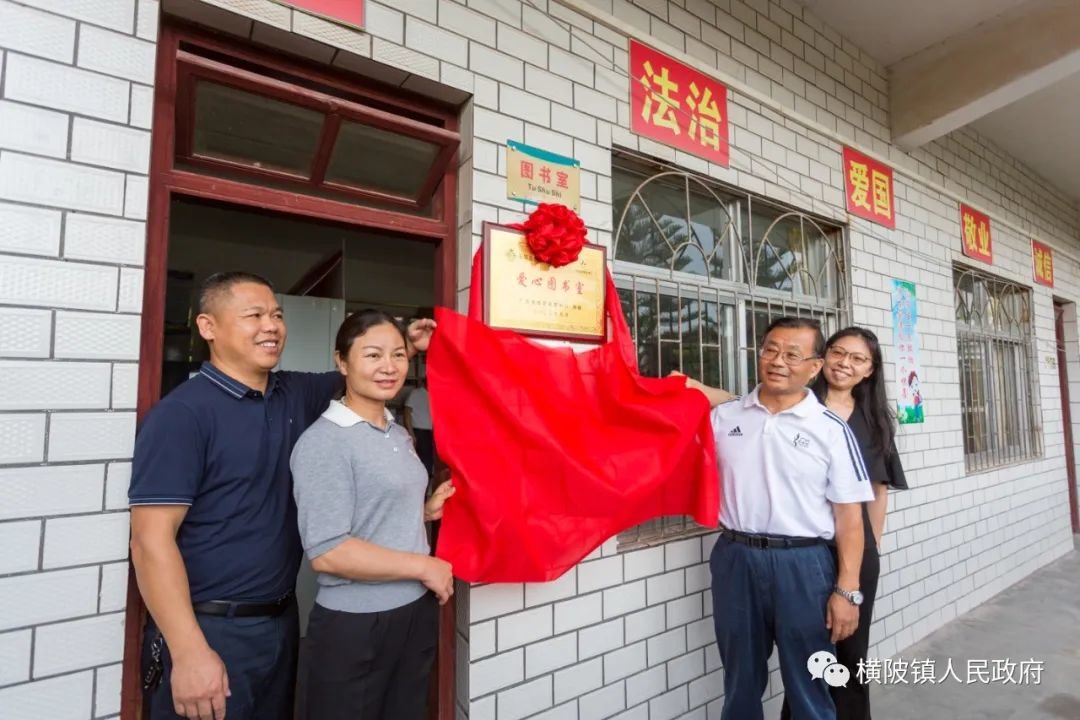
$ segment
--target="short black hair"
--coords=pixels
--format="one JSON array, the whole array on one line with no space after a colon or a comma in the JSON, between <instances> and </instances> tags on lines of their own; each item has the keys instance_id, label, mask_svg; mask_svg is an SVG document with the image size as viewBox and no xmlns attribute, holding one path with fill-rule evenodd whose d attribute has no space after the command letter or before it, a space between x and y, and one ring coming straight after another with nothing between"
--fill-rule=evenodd
<instances>
[{"instance_id":1,"label":"short black hair","mask_svg":"<svg viewBox=\"0 0 1080 720\"><path fill-rule=\"evenodd\" d=\"M775 329L806 329L814 331L815 336L813 346L814 357L823 358L826 348L826 342L819 321L809 318L791 317L787 316L777 318L770 323L762 336L762 345L771 332Z\"/></svg>"},{"instance_id":2,"label":"short black hair","mask_svg":"<svg viewBox=\"0 0 1080 720\"><path fill-rule=\"evenodd\" d=\"M365 309L348 316L340 326L335 339L335 349L342 359L347 358L354 341L372 328L381 325L388 324L392 326L401 334L403 341L407 344L407 331L402 322L387 312L376 309Z\"/></svg>"},{"instance_id":3,"label":"short black hair","mask_svg":"<svg viewBox=\"0 0 1080 720\"><path fill-rule=\"evenodd\" d=\"M200 288L198 310L200 314L208 313L213 302L224 293L230 291L234 285L242 283L253 283L265 286L273 291L274 287L266 278L253 273L241 271L227 271L214 273L207 277L202 283Z\"/></svg>"}]
</instances>

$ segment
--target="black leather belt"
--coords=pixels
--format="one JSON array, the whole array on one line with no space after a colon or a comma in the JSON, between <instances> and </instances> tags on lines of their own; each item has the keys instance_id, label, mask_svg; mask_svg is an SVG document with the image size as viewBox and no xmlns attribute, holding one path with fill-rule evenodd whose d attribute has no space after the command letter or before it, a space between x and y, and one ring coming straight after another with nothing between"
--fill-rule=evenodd
<instances>
[{"instance_id":1,"label":"black leather belt","mask_svg":"<svg viewBox=\"0 0 1080 720\"><path fill-rule=\"evenodd\" d=\"M193 608L196 613L207 615L230 617L249 617L264 616L275 617L280 615L290 607L294 600L294 593L289 593L276 600L260 603L223 601L215 600L194 604Z\"/></svg>"},{"instance_id":2,"label":"black leather belt","mask_svg":"<svg viewBox=\"0 0 1080 720\"><path fill-rule=\"evenodd\" d=\"M774 536L739 532L724 528L721 532L721 536L731 541L760 549L784 549L822 545L828 545L830 541L820 538Z\"/></svg>"}]
</instances>

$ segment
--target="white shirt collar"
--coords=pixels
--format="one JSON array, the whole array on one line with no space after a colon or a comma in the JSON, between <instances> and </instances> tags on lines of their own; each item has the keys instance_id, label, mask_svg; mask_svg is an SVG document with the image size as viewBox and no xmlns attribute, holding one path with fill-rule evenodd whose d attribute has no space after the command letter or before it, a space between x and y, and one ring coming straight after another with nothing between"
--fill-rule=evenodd
<instances>
[{"instance_id":1,"label":"white shirt collar","mask_svg":"<svg viewBox=\"0 0 1080 720\"><path fill-rule=\"evenodd\" d=\"M790 413L802 417L808 417L816 407L821 405L811 389L807 388L805 396L800 402L778 414ZM772 413L759 401L760 384L744 398L743 403L744 408L758 407L766 411Z\"/></svg>"},{"instance_id":2,"label":"white shirt collar","mask_svg":"<svg viewBox=\"0 0 1080 720\"><path fill-rule=\"evenodd\" d=\"M332 400L323 415L321 416L341 427L349 427L361 423L365 423L375 427L372 423L361 417L348 407L338 400ZM394 416L388 408L384 408L385 418L387 422L387 431L394 422ZM384 429L376 428L381 431Z\"/></svg>"}]
</instances>

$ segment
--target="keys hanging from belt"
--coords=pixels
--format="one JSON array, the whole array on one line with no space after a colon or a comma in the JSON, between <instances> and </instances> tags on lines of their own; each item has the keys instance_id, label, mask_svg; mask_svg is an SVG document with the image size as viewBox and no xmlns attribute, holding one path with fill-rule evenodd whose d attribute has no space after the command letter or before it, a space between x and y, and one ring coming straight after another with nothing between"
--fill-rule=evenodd
<instances>
[{"instance_id":1,"label":"keys hanging from belt","mask_svg":"<svg viewBox=\"0 0 1080 720\"><path fill-rule=\"evenodd\" d=\"M155 689L161 684L163 677L162 651L164 644L164 639L162 634L158 631L156 637L151 645L151 662L143 677L143 690L148 691Z\"/></svg>"}]
</instances>

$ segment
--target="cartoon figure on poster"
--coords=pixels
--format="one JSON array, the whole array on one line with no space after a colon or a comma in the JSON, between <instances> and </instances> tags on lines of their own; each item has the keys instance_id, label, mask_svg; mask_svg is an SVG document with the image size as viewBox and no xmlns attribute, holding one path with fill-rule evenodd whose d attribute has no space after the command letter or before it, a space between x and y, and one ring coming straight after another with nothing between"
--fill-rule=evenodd
<instances>
[{"instance_id":1,"label":"cartoon figure on poster","mask_svg":"<svg viewBox=\"0 0 1080 720\"><path fill-rule=\"evenodd\" d=\"M917 310L915 285L909 282L893 279L892 306L894 337L894 346L896 353L897 417L899 424L914 424L924 422L924 408L920 377L919 348L917 328Z\"/></svg>"},{"instance_id":2,"label":"cartoon figure on poster","mask_svg":"<svg viewBox=\"0 0 1080 720\"><path fill-rule=\"evenodd\" d=\"M912 402L912 406L917 417L922 418L922 399L917 372L911 371L908 381L908 388Z\"/></svg>"}]
</instances>

